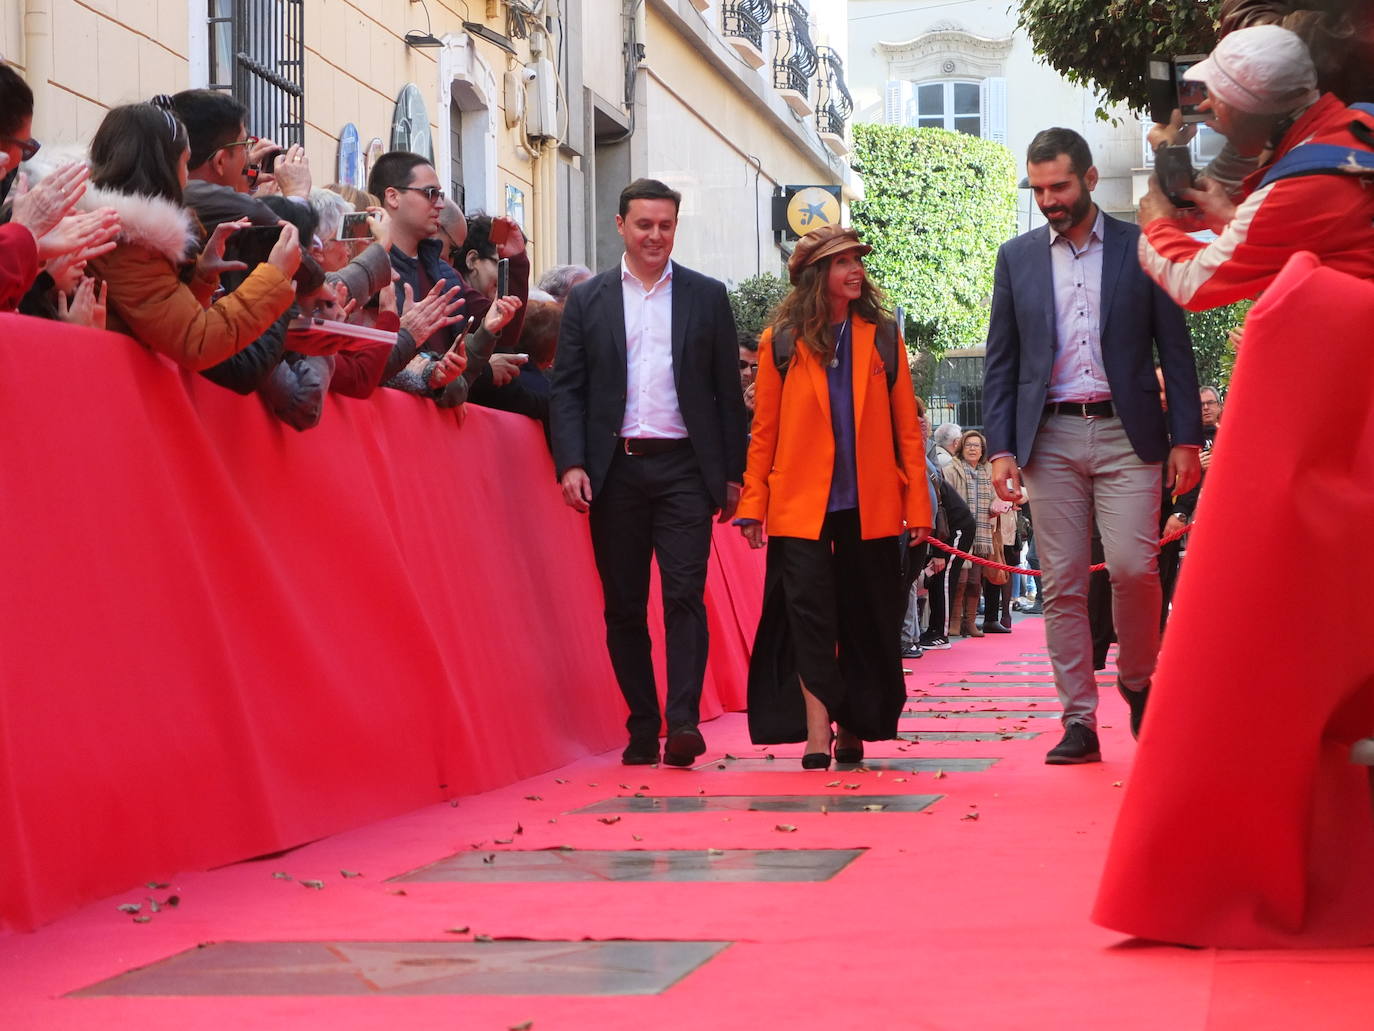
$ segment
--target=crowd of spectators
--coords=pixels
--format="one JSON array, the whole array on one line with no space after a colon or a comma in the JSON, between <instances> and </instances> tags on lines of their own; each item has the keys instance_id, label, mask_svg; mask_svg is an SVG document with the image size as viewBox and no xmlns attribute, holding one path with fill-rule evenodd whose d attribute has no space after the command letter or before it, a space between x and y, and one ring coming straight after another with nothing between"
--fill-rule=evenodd
<instances>
[{"instance_id":1,"label":"crowd of spectators","mask_svg":"<svg viewBox=\"0 0 1374 1031\"><path fill-rule=\"evenodd\" d=\"M477 213L468 216L445 194L431 162L415 153L391 152L373 162L366 191L344 184L317 185L304 150L250 135L245 106L224 91L194 90L110 108L85 149L55 158L32 135L35 95L16 70L0 61L0 312L10 311L123 333L179 365L239 394L258 394L270 412L299 431L319 424L327 391L363 399L382 387L410 392L463 416L469 403L513 411L547 424L549 383L564 302L571 288L592 274L582 266L556 266L532 286L525 236L514 220ZM498 266L508 270L498 297Z\"/></svg>"}]
</instances>

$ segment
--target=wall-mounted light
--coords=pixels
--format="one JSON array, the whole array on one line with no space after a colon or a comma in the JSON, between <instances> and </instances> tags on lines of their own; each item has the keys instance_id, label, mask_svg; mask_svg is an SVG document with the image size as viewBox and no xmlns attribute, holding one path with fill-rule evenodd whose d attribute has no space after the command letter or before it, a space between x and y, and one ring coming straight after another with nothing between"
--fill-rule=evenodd
<instances>
[{"instance_id":1,"label":"wall-mounted light","mask_svg":"<svg viewBox=\"0 0 1374 1031\"><path fill-rule=\"evenodd\" d=\"M419 2L426 15L427 30L423 32L416 30L410 30L405 33L404 41L407 46L421 48L443 47L443 42L432 34L432 25L427 7L422 0L411 0L412 3Z\"/></svg>"},{"instance_id":2,"label":"wall-mounted light","mask_svg":"<svg viewBox=\"0 0 1374 1031\"><path fill-rule=\"evenodd\" d=\"M497 46L511 54L516 56L516 51L510 39L481 23L466 21L461 24L465 32L483 39Z\"/></svg>"}]
</instances>

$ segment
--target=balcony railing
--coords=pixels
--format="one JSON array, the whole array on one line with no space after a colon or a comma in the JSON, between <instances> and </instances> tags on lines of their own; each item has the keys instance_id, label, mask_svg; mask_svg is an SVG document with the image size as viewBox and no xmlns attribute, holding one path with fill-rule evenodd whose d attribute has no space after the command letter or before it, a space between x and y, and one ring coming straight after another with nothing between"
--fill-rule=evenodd
<instances>
[{"instance_id":1,"label":"balcony railing","mask_svg":"<svg viewBox=\"0 0 1374 1031\"><path fill-rule=\"evenodd\" d=\"M854 108L852 97L845 81L842 60L834 48L820 46L817 50L820 60L821 70L817 104L817 130L829 146L839 154L848 150L844 142L845 130Z\"/></svg>"},{"instance_id":2,"label":"balcony railing","mask_svg":"<svg viewBox=\"0 0 1374 1031\"><path fill-rule=\"evenodd\" d=\"M747 40L757 51L762 52L765 27L774 15L774 0L725 0L722 6L722 32L724 36Z\"/></svg>"},{"instance_id":3,"label":"balcony railing","mask_svg":"<svg viewBox=\"0 0 1374 1031\"><path fill-rule=\"evenodd\" d=\"M796 0L788 0L785 4L779 5L775 31L777 37L773 63L774 87L782 92L788 103L798 115L804 116L812 112L810 101L811 84L819 69L820 58L810 37L807 12Z\"/></svg>"}]
</instances>

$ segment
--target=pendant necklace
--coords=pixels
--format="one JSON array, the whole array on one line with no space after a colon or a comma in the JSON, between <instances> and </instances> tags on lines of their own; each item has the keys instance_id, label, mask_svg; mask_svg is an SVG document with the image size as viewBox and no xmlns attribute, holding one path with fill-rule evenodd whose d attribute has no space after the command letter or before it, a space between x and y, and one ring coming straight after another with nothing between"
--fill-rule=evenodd
<instances>
[{"instance_id":1,"label":"pendant necklace","mask_svg":"<svg viewBox=\"0 0 1374 1031\"><path fill-rule=\"evenodd\" d=\"M847 317L842 325L842 328L837 336L836 349L836 353L829 362L829 368L837 368L839 363L838 352L839 347L845 336L848 331L849 323L849 318Z\"/></svg>"}]
</instances>

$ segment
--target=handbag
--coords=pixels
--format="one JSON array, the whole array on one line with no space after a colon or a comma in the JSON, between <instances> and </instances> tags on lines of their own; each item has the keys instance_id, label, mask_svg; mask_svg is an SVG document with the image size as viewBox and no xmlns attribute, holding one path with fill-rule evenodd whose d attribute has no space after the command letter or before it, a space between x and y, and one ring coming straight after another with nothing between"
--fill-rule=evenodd
<instances>
[{"instance_id":1,"label":"handbag","mask_svg":"<svg viewBox=\"0 0 1374 1031\"><path fill-rule=\"evenodd\" d=\"M989 583L995 586L1001 586L1007 584L1010 578L1010 574L1004 569L988 567L981 567L984 579Z\"/></svg>"}]
</instances>

